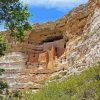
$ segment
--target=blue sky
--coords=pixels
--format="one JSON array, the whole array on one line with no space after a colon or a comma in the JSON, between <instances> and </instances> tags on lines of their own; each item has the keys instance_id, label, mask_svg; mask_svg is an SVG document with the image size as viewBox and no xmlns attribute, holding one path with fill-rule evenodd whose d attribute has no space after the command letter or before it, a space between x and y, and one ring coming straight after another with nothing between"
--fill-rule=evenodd
<instances>
[{"instance_id":1,"label":"blue sky","mask_svg":"<svg viewBox=\"0 0 100 100\"><path fill-rule=\"evenodd\" d=\"M30 22L34 24L35 23L43 23L49 21L53 21L59 18L60 18L66 14L74 8L81 4L83 4L87 2L89 0L20 0L25 4L27 4L29 11L32 15L29 19ZM1 25L0 28L0 30L4 30L3 27L3 25Z\"/></svg>"}]
</instances>

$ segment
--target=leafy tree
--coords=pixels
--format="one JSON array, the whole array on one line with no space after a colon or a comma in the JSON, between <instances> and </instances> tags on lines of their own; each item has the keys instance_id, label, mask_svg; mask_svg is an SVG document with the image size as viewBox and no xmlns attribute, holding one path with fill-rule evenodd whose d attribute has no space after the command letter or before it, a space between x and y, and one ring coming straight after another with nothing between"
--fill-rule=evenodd
<instances>
[{"instance_id":1,"label":"leafy tree","mask_svg":"<svg viewBox=\"0 0 100 100\"><path fill-rule=\"evenodd\" d=\"M28 19L30 16L30 12L29 14L27 6L20 2L20 0L0 0L0 23L4 23L6 29L9 30L10 30L11 36L12 36L19 41L21 41L21 43L24 39L24 35L25 31L27 31L31 29L31 26L29 22L28 23Z\"/></svg>"}]
</instances>

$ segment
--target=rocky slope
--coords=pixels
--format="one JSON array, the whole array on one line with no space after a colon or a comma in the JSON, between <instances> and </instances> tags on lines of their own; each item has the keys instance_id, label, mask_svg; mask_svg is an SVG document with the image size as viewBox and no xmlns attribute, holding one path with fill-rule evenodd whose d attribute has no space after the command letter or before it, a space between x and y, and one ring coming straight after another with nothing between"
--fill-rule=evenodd
<instances>
[{"instance_id":1,"label":"rocky slope","mask_svg":"<svg viewBox=\"0 0 100 100\"><path fill-rule=\"evenodd\" d=\"M0 58L0 64L2 68L7 68L7 65L9 65L9 69L7 69L3 75L8 77L6 78L2 76L1 75L1 79L6 79L8 78L8 82L13 79L13 84L9 85L15 89L38 89L42 86L38 83L44 80L49 80L53 77L60 74L60 73L65 72L67 73L66 77L69 75L80 72L97 62L100 61L100 1L98 0L90 0L87 4L83 5L80 6L74 9L68 14L66 15L62 18L54 22L50 22L42 24L37 24L33 25L33 30L27 33L26 32L25 42L21 44L15 41L10 39L9 35L7 36L9 44L10 44L12 49L8 50L8 55L6 52L5 56ZM11 69L17 68L18 72L17 77L15 78L11 77L10 80L8 75L12 76L12 73L16 73L16 72L16 71ZM12 60L12 57L13 53L14 55ZM62 79L65 77L60 77ZM19 57L20 59L16 58Z\"/></svg>"}]
</instances>

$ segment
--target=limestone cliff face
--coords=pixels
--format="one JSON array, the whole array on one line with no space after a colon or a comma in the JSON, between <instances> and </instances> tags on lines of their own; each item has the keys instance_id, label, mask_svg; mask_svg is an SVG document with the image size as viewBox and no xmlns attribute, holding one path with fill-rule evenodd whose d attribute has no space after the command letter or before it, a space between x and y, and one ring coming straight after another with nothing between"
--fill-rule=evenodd
<instances>
[{"instance_id":1,"label":"limestone cliff face","mask_svg":"<svg viewBox=\"0 0 100 100\"><path fill-rule=\"evenodd\" d=\"M87 4L81 5L78 7L74 9L68 14L64 15L64 17L55 21L56 22L49 22L42 24L37 24L33 25L33 28L29 36L29 42L32 43L42 43L48 41L48 42L53 41L57 39L59 40L60 38L64 38L67 41L72 38L75 37L76 37L83 34L83 30L87 22L91 16L92 15L93 15L95 8L99 7L99 3L100 1L98 0L90 0ZM63 37L62 36L63 34Z\"/></svg>"},{"instance_id":2,"label":"limestone cliff face","mask_svg":"<svg viewBox=\"0 0 100 100\"><path fill-rule=\"evenodd\" d=\"M15 78L13 87L15 87L18 89L36 89L40 88L39 81L43 80L47 80L51 77L55 76L61 72L66 71L67 73L66 77L74 73L80 72L97 62L100 61L100 1L98 0L90 0L87 4L83 5L80 6L74 9L68 14L66 15L62 18L54 22L50 22L42 24L37 24L33 25L33 30L27 33L25 38L25 42L21 44L15 41L10 41L8 36L9 43L11 44L11 49L9 50L10 54L12 52L16 52L15 55L14 55L17 61L14 63L14 67L18 69L17 65L20 66L19 75ZM0 63L3 67L8 64L6 64L6 60L11 58L11 56L7 56L7 54L3 57L5 58L0 58ZM20 58L24 59L22 60L20 65L19 61L20 62L17 58L17 53L20 53ZM7 69L9 73L16 73L16 71L12 71L10 70L14 68L13 66L9 68L11 69ZM13 63L9 61L10 65L13 65ZM5 62L2 61L4 60Z\"/></svg>"},{"instance_id":3,"label":"limestone cliff face","mask_svg":"<svg viewBox=\"0 0 100 100\"><path fill-rule=\"evenodd\" d=\"M90 66L91 66L97 62L99 62L100 60L100 22L99 24L100 20L100 10L98 7L94 12L93 16L92 16L90 21L87 23L91 25L90 26L86 26L86 27L82 36L80 36L75 39L73 39L68 42L67 43L66 49L64 55L59 59L66 63L63 64L63 63L58 64L59 67L61 65L66 67L65 68L69 67L68 68L68 73L72 73L72 74L76 72L79 72L89 67ZM64 60L65 58L65 62Z\"/></svg>"},{"instance_id":4,"label":"limestone cliff face","mask_svg":"<svg viewBox=\"0 0 100 100\"><path fill-rule=\"evenodd\" d=\"M11 53L6 53L5 56L0 57L0 67L1 69L5 69L5 72L2 73L2 76L0 76L0 80L2 80L7 81L10 86L11 89L12 87L12 90L17 83L17 86L20 82L18 84L16 81L21 72L22 68L22 65L24 68L25 62L25 54L20 52L9 52Z\"/></svg>"}]
</instances>

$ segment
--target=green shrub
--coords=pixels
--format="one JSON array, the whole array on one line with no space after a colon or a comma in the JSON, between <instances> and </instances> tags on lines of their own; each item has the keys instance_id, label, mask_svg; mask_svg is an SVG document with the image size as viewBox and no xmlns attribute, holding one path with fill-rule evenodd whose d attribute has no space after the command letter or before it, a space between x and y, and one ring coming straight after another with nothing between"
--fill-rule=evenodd
<instances>
[{"instance_id":1,"label":"green shrub","mask_svg":"<svg viewBox=\"0 0 100 100\"><path fill-rule=\"evenodd\" d=\"M61 72L60 75L62 76L64 76L68 73L66 72Z\"/></svg>"},{"instance_id":2,"label":"green shrub","mask_svg":"<svg viewBox=\"0 0 100 100\"><path fill-rule=\"evenodd\" d=\"M19 91L14 91L13 93L13 97L21 98L22 97L22 93L18 90Z\"/></svg>"},{"instance_id":3,"label":"green shrub","mask_svg":"<svg viewBox=\"0 0 100 100\"><path fill-rule=\"evenodd\" d=\"M51 81L54 80L60 79L60 76L58 75L56 75L50 78Z\"/></svg>"},{"instance_id":4,"label":"green shrub","mask_svg":"<svg viewBox=\"0 0 100 100\"><path fill-rule=\"evenodd\" d=\"M8 88L8 84L6 82L0 81L0 91L1 91Z\"/></svg>"}]
</instances>

